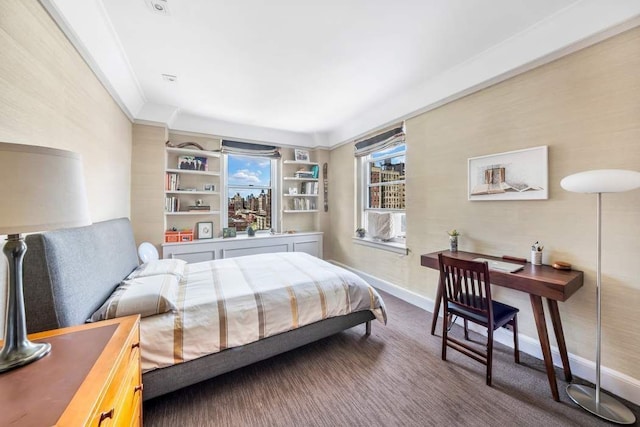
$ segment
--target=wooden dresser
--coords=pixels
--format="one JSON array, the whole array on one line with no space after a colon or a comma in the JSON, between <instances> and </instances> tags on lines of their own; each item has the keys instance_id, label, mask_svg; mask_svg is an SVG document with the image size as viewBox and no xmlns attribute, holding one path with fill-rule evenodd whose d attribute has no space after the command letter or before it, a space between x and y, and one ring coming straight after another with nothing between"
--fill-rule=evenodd
<instances>
[{"instance_id":1,"label":"wooden dresser","mask_svg":"<svg viewBox=\"0 0 640 427\"><path fill-rule=\"evenodd\" d=\"M142 387L139 340L139 315L29 335L31 340L51 343L52 351L42 359L25 366L0 374L0 426L142 426Z\"/></svg>"}]
</instances>

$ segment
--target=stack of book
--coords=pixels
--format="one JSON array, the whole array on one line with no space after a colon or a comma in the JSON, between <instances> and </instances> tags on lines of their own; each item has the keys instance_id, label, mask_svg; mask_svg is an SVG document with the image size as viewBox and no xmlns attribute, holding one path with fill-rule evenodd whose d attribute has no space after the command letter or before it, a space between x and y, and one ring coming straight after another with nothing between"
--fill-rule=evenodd
<instances>
[{"instance_id":1,"label":"stack of book","mask_svg":"<svg viewBox=\"0 0 640 427\"><path fill-rule=\"evenodd\" d=\"M175 191L179 189L179 177L178 173L166 173L166 182L165 187L167 191Z\"/></svg>"},{"instance_id":2,"label":"stack of book","mask_svg":"<svg viewBox=\"0 0 640 427\"><path fill-rule=\"evenodd\" d=\"M314 175L312 171L306 171L303 170L295 172L295 177L298 178L302 178L309 179L314 178Z\"/></svg>"},{"instance_id":3,"label":"stack of book","mask_svg":"<svg viewBox=\"0 0 640 427\"><path fill-rule=\"evenodd\" d=\"M178 212L180 208L180 203L178 198L174 196L170 196L172 197L165 197L165 211L168 212Z\"/></svg>"},{"instance_id":4,"label":"stack of book","mask_svg":"<svg viewBox=\"0 0 640 427\"><path fill-rule=\"evenodd\" d=\"M208 205L190 205L192 206L188 206L188 211L192 212L195 211L210 211L211 209L212 208Z\"/></svg>"}]
</instances>

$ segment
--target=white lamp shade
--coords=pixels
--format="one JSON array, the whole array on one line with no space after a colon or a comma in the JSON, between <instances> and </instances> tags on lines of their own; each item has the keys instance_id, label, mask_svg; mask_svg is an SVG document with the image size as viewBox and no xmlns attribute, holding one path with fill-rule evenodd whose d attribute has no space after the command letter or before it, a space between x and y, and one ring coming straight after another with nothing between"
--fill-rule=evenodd
<instances>
[{"instance_id":1,"label":"white lamp shade","mask_svg":"<svg viewBox=\"0 0 640 427\"><path fill-rule=\"evenodd\" d=\"M50 148L0 142L0 199L2 203L0 210L0 235L41 231L90 224L81 156L72 152Z\"/></svg>"},{"instance_id":2,"label":"white lamp shade","mask_svg":"<svg viewBox=\"0 0 640 427\"><path fill-rule=\"evenodd\" d=\"M599 193L622 192L632 190L640 187L640 172L627 170L611 169L596 170L586 171L570 175L562 179L560 183L561 187L567 191L583 193Z\"/></svg>"}]
</instances>

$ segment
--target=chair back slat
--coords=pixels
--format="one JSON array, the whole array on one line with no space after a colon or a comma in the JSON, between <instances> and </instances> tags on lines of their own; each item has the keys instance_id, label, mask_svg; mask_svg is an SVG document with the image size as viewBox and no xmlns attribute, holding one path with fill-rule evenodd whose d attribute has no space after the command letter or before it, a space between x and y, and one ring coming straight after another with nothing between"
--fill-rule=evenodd
<instances>
[{"instance_id":1,"label":"chair back slat","mask_svg":"<svg viewBox=\"0 0 640 427\"><path fill-rule=\"evenodd\" d=\"M443 290L443 296L447 303L453 303L486 318L491 323L493 320L489 271L487 262L482 262L458 259L439 254L440 274L440 278Z\"/></svg>"}]
</instances>

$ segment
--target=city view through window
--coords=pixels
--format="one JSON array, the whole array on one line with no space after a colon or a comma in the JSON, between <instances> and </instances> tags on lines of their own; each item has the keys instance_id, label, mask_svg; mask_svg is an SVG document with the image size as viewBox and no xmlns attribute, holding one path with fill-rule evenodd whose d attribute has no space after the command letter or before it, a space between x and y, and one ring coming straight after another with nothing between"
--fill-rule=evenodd
<instances>
[{"instance_id":1,"label":"city view through window","mask_svg":"<svg viewBox=\"0 0 640 427\"><path fill-rule=\"evenodd\" d=\"M405 210L405 143L401 145L385 150L373 153L369 162L368 208L373 209L384 209Z\"/></svg>"},{"instance_id":2,"label":"city view through window","mask_svg":"<svg viewBox=\"0 0 640 427\"><path fill-rule=\"evenodd\" d=\"M271 159L266 158L229 155L227 159L228 201L227 211L228 223L227 227L235 227L238 232L244 232L250 225L256 230L267 230L271 229L272 217L271 203L272 199Z\"/></svg>"}]
</instances>

